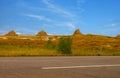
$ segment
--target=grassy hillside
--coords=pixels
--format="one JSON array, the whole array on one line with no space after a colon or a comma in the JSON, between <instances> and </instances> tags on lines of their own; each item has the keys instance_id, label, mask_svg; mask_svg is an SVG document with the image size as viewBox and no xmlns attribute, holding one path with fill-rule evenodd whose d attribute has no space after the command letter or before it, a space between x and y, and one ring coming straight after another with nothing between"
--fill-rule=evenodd
<instances>
[{"instance_id":1,"label":"grassy hillside","mask_svg":"<svg viewBox=\"0 0 120 78\"><path fill-rule=\"evenodd\" d=\"M5 36L1 35L3 36L0 36L0 56L48 56L65 55L63 54L62 54L57 51L59 40L59 38L64 37L69 37L67 36L53 36L55 35L48 36L50 35L42 36L19 36L21 35L13 36L9 35ZM93 35L89 34L85 35L83 34L78 30L72 35L74 36L68 36L72 38L72 54L69 55L90 56L105 56L105 55L109 56L113 55L118 56L120 55L120 40L119 36L115 37L104 36L98 35Z\"/></svg>"}]
</instances>

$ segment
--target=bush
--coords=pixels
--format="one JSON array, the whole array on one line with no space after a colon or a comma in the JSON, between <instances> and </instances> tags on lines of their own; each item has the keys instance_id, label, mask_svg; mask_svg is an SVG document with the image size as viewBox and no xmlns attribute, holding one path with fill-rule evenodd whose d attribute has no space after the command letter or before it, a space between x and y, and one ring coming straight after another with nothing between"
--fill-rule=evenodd
<instances>
[{"instance_id":1,"label":"bush","mask_svg":"<svg viewBox=\"0 0 120 78\"><path fill-rule=\"evenodd\" d=\"M56 44L50 40L48 40L46 46L47 49L55 49L56 48Z\"/></svg>"},{"instance_id":2,"label":"bush","mask_svg":"<svg viewBox=\"0 0 120 78\"><path fill-rule=\"evenodd\" d=\"M66 38L63 38L63 37L59 39L58 50L60 53L65 54L71 54L72 53L71 49L73 49L71 47L72 43L72 39L70 37Z\"/></svg>"}]
</instances>

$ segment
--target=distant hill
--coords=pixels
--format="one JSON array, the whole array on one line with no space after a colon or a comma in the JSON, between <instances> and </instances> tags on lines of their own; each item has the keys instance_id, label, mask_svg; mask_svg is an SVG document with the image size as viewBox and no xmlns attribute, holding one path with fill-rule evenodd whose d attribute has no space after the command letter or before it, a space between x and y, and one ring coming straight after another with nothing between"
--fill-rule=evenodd
<instances>
[{"instance_id":1,"label":"distant hill","mask_svg":"<svg viewBox=\"0 0 120 78\"><path fill-rule=\"evenodd\" d=\"M120 38L120 34L115 37Z\"/></svg>"},{"instance_id":2,"label":"distant hill","mask_svg":"<svg viewBox=\"0 0 120 78\"><path fill-rule=\"evenodd\" d=\"M42 30L35 35L31 35L27 34L28 35L22 34L15 34L17 33L13 30L12 30L6 34L4 35L6 36L0 35L0 45L6 44L7 46L7 44L22 45L28 45L39 46L43 46L45 47L47 41L50 40L52 40L56 45L59 41L59 38L64 37L71 37L73 42L72 45L73 48L77 48L81 49L79 48L87 49L91 49L91 50L95 49L100 50L98 49L103 50L105 49L110 50L120 50L120 35L118 35L115 37L106 36L100 35L86 34L82 34L80 30L78 29L72 34L74 35L49 35L43 30Z\"/></svg>"},{"instance_id":3,"label":"distant hill","mask_svg":"<svg viewBox=\"0 0 120 78\"><path fill-rule=\"evenodd\" d=\"M76 31L75 29L75 33L74 31L73 36L78 36L83 35L78 28Z\"/></svg>"},{"instance_id":4,"label":"distant hill","mask_svg":"<svg viewBox=\"0 0 120 78\"><path fill-rule=\"evenodd\" d=\"M4 35L7 36L18 36L18 34L15 34L17 33L13 30L12 30L6 34Z\"/></svg>"},{"instance_id":5,"label":"distant hill","mask_svg":"<svg viewBox=\"0 0 120 78\"><path fill-rule=\"evenodd\" d=\"M44 30L40 30L42 31L38 32L36 36L48 36L46 32Z\"/></svg>"}]
</instances>

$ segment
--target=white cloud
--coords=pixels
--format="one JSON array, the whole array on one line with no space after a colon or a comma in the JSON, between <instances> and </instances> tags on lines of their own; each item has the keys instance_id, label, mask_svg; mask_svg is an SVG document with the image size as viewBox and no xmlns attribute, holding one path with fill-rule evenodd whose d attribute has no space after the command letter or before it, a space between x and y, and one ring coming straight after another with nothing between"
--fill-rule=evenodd
<instances>
[{"instance_id":1,"label":"white cloud","mask_svg":"<svg viewBox=\"0 0 120 78\"><path fill-rule=\"evenodd\" d=\"M43 26L53 28L59 27L62 28L68 28L68 30L75 30L75 26L73 22L52 22L48 24L43 24Z\"/></svg>"},{"instance_id":2,"label":"white cloud","mask_svg":"<svg viewBox=\"0 0 120 78\"><path fill-rule=\"evenodd\" d=\"M29 14L27 15L26 16L34 18L41 20L43 19L43 17L38 15Z\"/></svg>"},{"instance_id":3,"label":"white cloud","mask_svg":"<svg viewBox=\"0 0 120 78\"><path fill-rule=\"evenodd\" d=\"M74 17L75 15L70 12L67 12L69 11L62 9L64 8L59 7L56 5L50 2L50 0L43 0L43 3L47 5L47 7L49 10L50 11L54 12L63 16L68 17Z\"/></svg>"},{"instance_id":4,"label":"white cloud","mask_svg":"<svg viewBox=\"0 0 120 78\"><path fill-rule=\"evenodd\" d=\"M71 29L73 29L74 31L75 27L74 24L70 22L65 22L64 24Z\"/></svg>"},{"instance_id":5,"label":"white cloud","mask_svg":"<svg viewBox=\"0 0 120 78\"><path fill-rule=\"evenodd\" d=\"M106 28L114 28L118 25L116 23L113 23L109 24L103 26Z\"/></svg>"},{"instance_id":6,"label":"white cloud","mask_svg":"<svg viewBox=\"0 0 120 78\"><path fill-rule=\"evenodd\" d=\"M29 14L25 14L25 16L26 16L40 20L48 21L48 22L52 21L52 20L40 15Z\"/></svg>"},{"instance_id":7,"label":"white cloud","mask_svg":"<svg viewBox=\"0 0 120 78\"><path fill-rule=\"evenodd\" d=\"M23 33L17 32L15 33L19 35Z\"/></svg>"},{"instance_id":8,"label":"white cloud","mask_svg":"<svg viewBox=\"0 0 120 78\"><path fill-rule=\"evenodd\" d=\"M57 23L56 26L59 26L66 27L71 30L74 30L75 29L75 25L71 22L60 22L62 23Z\"/></svg>"},{"instance_id":9,"label":"white cloud","mask_svg":"<svg viewBox=\"0 0 120 78\"><path fill-rule=\"evenodd\" d=\"M118 33L120 29L120 25L119 27L120 24L118 23L109 23L111 24L107 24L102 27L102 29L101 33L104 34L113 35L111 36L116 35L120 33Z\"/></svg>"},{"instance_id":10,"label":"white cloud","mask_svg":"<svg viewBox=\"0 0 120 78\"><path fill-rule=\"evenodd\" d=\"M83 4L84 4L87 2L84 0L76 0L77 4L76 3L77 7L77 10L81 13L82 13L86 10L83 8Z\"/></svg>"}]
</instances>

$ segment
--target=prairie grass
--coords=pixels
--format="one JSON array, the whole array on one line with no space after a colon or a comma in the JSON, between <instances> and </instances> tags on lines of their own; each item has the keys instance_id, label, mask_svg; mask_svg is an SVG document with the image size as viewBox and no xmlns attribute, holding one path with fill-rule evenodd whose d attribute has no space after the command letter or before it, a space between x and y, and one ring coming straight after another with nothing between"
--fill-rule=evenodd
<instances>
[{"instance_id":1,"label":"prairie grass","mask_svg":"<svg viewBox=\"0 0 120 78\"><path fill-rule=\"evenodd\" d=\"M83 49L73 49L72 55L75 56L120 56L120 51L119 51L115 50L117 51L111 50L97 50Z\"/></svg>"},{"instance_id":2,"label":"prairie grass","mask_svg":"<svg viewBox=\"0 0 120 78\"><path fill-rule=\"evenodd\" d=\"M96 50L84 49L78 48L80 49L72 49L72 54L67 55L59 53L56 49L52 49L42 48L30 46L20 46L6 45L1 45L0 48L0 56L120 56L120 51L108 50Z\"/></svg>"},{"instance_id":3,"label":"prairie grass","mask_svg":"<svg viewBox=\"0 0 120 78\"><path fill-rule=\"evenodd\" d=\"M55 50L51 49L53 50L43 48L35 47L23 46L25 47L17 46L0 46L0 56L54 56L59 54L55 51L57 50Z\"/></svg>"}]
</instances>

